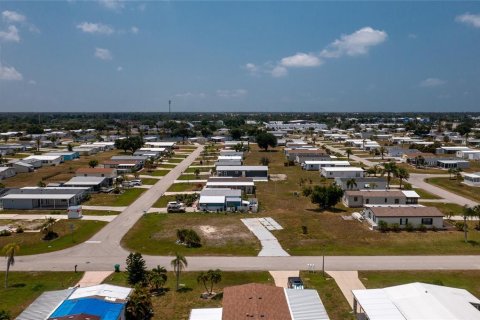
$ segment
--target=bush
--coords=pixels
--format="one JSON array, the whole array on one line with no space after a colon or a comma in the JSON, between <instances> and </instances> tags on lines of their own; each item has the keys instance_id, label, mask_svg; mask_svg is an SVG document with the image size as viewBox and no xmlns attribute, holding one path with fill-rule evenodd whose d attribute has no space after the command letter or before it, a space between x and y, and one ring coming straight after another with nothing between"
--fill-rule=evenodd
<instances>
[{"instance_id":1,"label":"bush","mask_svg":"<svg viewBox=\"0 0 480 320\"><path fill-rule=\"evenodd\" d=\"M57 215L61 214L61 212L56 210L55 211L51 211L50 214L53 215Z\"/></svg>"},{"instance_id":2,"label":"bush","mask_svg":"<svg viewBox=\"0 0 480 320\"><path fill-rule=\"evenodd\" d=\"M405 182L403 185L403 188L406 190L412 190L412 185L409 183Z\"/></svg>"},{"instance_id":3,"label":"bush","mask_svg":"<svg viewBox=\"0 0 480 320\"><path fill-rule=\"evenodd\" d=\"M421 224L420 224L418 228L418 230L422 232L426 232L427 231L427 227L425 225Z\"/></svg>"},{"instance_id":4,"label":"bush","mask_svg":"<svg viewBox=\"0 0 480 320\"><path fill-rule=\"evenodd\" d=\"M84 200L87 201L91 199L91 195L89 194L87 194L84 196Z\"/></svg>"},{"instance_id":5,"label":"bush","mask_svg":"<svg viewBox=\"0 0 480 320\"><path fill-rule=\"evenodd\" d=\"M302 233L305 234L303 235L308 234L308 227L304 225L302 225Z\"/></svg>"},{"instance_id":6,"label":"bush","mask_svg":"<svg viewBox=\"0 0 480 320\"><path fill-rule=\"evenodd\" d=\"M392 223L390 227L392 231L397 232L401 231L400 230L400 226L399 223Z\"/></svg>"},{"instance_id":7,"label":"bush","mask_svg":"<svg viewBox=\"0 0 480 320\"><path fill-rule=\"evenodd\" d=\"M17 234L22 233L24 233L24 229L20 226L16 228L16 232Z\"/></svg>"},{"instance_id":8,"label":"bush","mask_svg":"<svg viewBox=\"0 0 480 320\"><path fill-rule=\"evenodd\" d=\"M8 230L3 230L1 231L0 232L0 236L10 236L11 234L12 233Z\"/></svg>"},{"instance_id":9,"label":"bush","mask_svg":"<svg viewBox=\"0 0 480 320\"><path fill-rule=\"evenodd\" d=\"M455 228L459 231L464 231L464 222L458 221L456 222L455 223Z\"/></svg>"},{"instance_id":10,"label":"bush","mask_svg":"<svg viewBox=\"0 0 480 320\"><path fill-rule=\"evenodd\" d=\"M414 230L414 228L412 224L411 223L407 223L405 227L405 229L409 232L415 231Z\"/></svg>"},{"instance_id":11,"label":"bush","mask_svg":"<svg viewBox=\"0 0 480 320\"><path fill-rule=\"evenodd\" d=\"M437 230L439 229L435 226L432 226L431 230L435 232L439 231Z\"/></svg>"},{"instance_id":12,"label":"bush","mask_svg":"<svg viewBox=\"0 0 480 320\"><path fill-rule=\"evenodd\" d=\"M43 240L48 241L53 240L57 238L58 238L58 233L55 232L50 230L51 231L47 231L42 239Z\"/></svg>"},{"instance_id":13,"label":"bush","mask_svg":"<svg viewBox=\"0 0 480 320\"><path fill-rule=\"evenodd\" d=\"M378 227L381 232L385 232L389 231L388 223L382 220L381 219L378 223Z\"/></svg>"}]
</instances>

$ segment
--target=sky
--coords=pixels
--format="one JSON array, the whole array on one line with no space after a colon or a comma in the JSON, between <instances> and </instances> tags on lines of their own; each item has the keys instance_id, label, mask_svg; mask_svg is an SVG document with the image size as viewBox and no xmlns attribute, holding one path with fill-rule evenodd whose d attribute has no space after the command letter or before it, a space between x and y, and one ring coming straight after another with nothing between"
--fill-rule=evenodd
<instances>
[{"instance_id":1,"label":"sky","mask_svg":"<svg viewBox=\"0 0 480 320\"><path fill-rule=\"evenodd\" d=\"M0 1L0 112L168 112L168 101L172 100L172 111L193 112L393 112L412 111L425 112L480 111L480 2L375 2L371 1L339 2L276 2L195 1L133 2L115 0L83 1Z\"/></svg>"}]
</instances>

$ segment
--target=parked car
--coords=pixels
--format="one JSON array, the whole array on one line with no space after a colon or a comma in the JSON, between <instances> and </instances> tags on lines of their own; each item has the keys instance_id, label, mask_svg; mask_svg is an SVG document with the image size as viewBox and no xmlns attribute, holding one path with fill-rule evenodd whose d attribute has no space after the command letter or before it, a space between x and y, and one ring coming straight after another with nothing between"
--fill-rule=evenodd
<instances>
[{"instance_id":1,"label":"parked car","mask_svg":"<svg viewBox=\"0 0 480 320\"><path fill-rule=\"evenodd\" d=\"M140 186L142 185L142 181L139 179L134 179L136 180L131 180L130 183L132 186Z\"/></svg>"},{"instance_id":2,"label":"parked car","mask_svg":"<svg viewBox=\"0 0 480 320\"><path fill-rule=\"evenodd\" d=\"M302 279L299 277L288 277L288 285L287 283L288 288L293 289L297 289L302 290L304 289L304 285Z\"/></svg>"},{"instance_id":3,"label":"parked car","mask_svg":"<svg viewBox=\"0 0 480 320\"><path fill-rule=\"evenodd\" d=\"M184 204L179 202L174 201L172 202L168 202L167 208L167 212L170 213L182 213L186 212L185 206Z\"/></svg>"}]
</instances>

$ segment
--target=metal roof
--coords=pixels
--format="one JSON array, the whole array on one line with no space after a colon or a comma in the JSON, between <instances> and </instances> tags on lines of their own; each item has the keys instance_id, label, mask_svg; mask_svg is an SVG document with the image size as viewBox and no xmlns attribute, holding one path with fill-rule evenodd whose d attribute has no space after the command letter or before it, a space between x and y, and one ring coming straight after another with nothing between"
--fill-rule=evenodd
<instances>
[{"instance_id":1,"label":"metal roof","mask_svg":"<svg viewBox=\"0 0 480 320\"><path fill-rule=\"evenodd\" d=\"M77 176L72 178L68 181L63 184L66 185L98 185L102 183L106 178L105 177L87 176Z\"/></svg>"},{"instance_id":2,"label":"metal roof","mask_svg":"<svg viewBox=\"0 0 480 320\"><path fill-rule=\"evenodd\" d=\"M323 304L316 290L308 289L301 290L291 289L284 289L287 302L290 312L292 320L329 320L329 317Z\"/></svg>"},{"instance_id":3,"label":"metal roof","mask_svg":"<svg viewBox=\"0 0 480 320\"><path fill-rule=\"evenodd\" d=\"M124 287L105 284L101 285L97 285L85 287L78 288L70 295L68 299L75 299L94 296L106 297L115 299L119 299L126 300L132 290L131 288Z\"/></svg>"},{"instance_id":4,"label":"metal roof","mask_svg":"<svg viewBox=\"0 0 480 320\"><path fill-rule=\"evenodd\" d=\"M74 289L65 289L67 290L51 291L45 292L41 295L20 314L16 319L19 320L32 320L47 319L52 312L71 294Z\"/></svg>"},{"instance_id":5,"label":"metal roof","mask_svg":"<svg viewBox=\"0 0 480 320\"><path fill-rule=\"evenodd\" d=\"M222 320L222 316L223 310L222 308L206 308L202 309L192 309L190 315L189 320Z\"/></svg>"},{"instance_id":6,"label":"metal roof","mask_svg":"<svg viewBox=\"0 0 480 320\"><path fill-rule=\"evenodd\" d=\"M217 166L217 171L268 171L268 166Z\"/></svg>"},{"instance_id":7,"label":"metal roof","mask_svg":"<svg viewBox=\"0 0 480 320\"><path fill-rule=\"evenodd\" d=\"M224 204L225 202L225 196L200 196L199 203L200 204L205 204L203 203L212 204Z\"/></svg>"},{"instance_id":8,"label":"metal roof","mask_svg":"<svg viewBox=\"0 0 480 320\"><path fill-rule=\"evenodd\" d=\"M357 167L323 167L320 169L327 171L336 171L340 172L341 171L345 172L350 171L365 171L361 168Z\"/></svg>"},{"instance_id":9,"label":"metal roof","mask_svg":"<svg viewBox=\"0 0 480 320\"><path fill-rule=\"evenodd\" d=\"M8 194L0 198L3 200L8 199L44 199L59 200L63 200L61 199L67 200L72 198L76 196L76 194Z\"/></svg>"}]
</instances>

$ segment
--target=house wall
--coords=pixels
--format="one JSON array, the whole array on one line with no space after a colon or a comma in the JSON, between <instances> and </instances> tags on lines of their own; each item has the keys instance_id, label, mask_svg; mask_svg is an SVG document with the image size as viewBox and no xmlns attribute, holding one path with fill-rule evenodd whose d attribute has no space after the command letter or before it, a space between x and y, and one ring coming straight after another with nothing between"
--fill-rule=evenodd
<instances>
[{"instance_id":1,"label":"house wall","mask_svg":"<svg viewBox=\"0 0 480 320\"><path fill-rule=\"evenodd\" d=\"M201 211L207 211L211 212L220 211L224 211L225 209L225 204L223 203L214 204L210 203L209 204L203 203L199 203L198 205L198 209Z\"/></svg>"},{"instance_id":2,"label":"house wall","mask_svg":"<svg viewBox=\"0 0 480 320\"><path fill-rule=\"evenodd\" d=\"M356 171L336 171L334 172L330 171L328 172L324 170L321 170L321 175L327 178L355 178L364 177L364 172Z\"/></svg>"},{"instance_id":3,"label":"house wall","mask_svg":"<svg viewBox=\"0 0 480 320\"><path fill-rule=\"evenodd\" d=\"M383 205L406 204L406 197L376 197L365 195L361 196L344 196L344 204L349 207L361 207L367 204L378 205Z\"/></svg>"},{"instance_id":4,"label":"house wall","mask_svg":"<svg viewBox=\"0 0 480 320\"><path fill-rule=\"evenodd\" d=\"M407 222L412 224L414 228L418 228L422 223L422 217L407 217L409 218L401 217L375 217L376 225L380 221L384 221L388 223L389 225L394 223L398 223L400 226L400 228L405 228L407 223ZM433 220L431 225L424 224L426 228L431 228L435 227L435 228L439 229L443 228L443 218L441 217L427 217L425 218L430 218Z\"/></svg>"}]
</instances>

